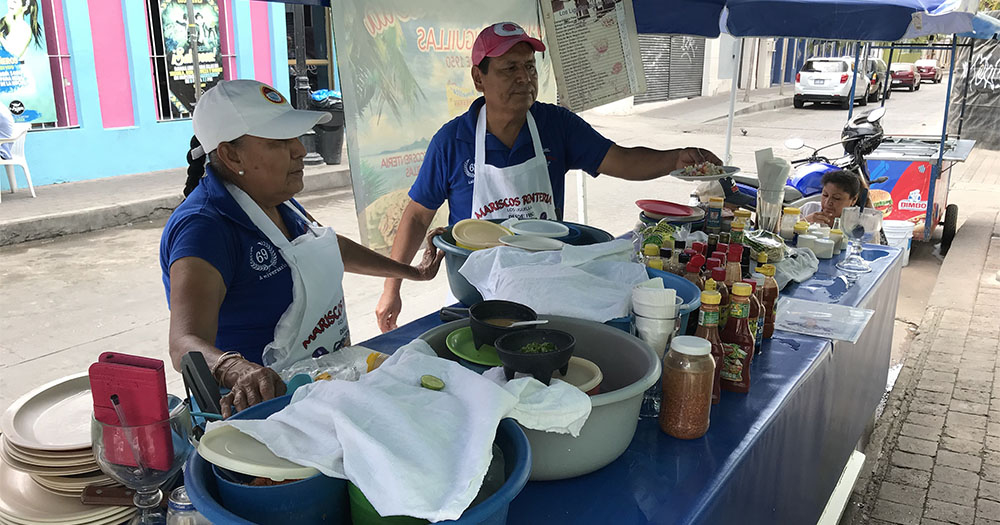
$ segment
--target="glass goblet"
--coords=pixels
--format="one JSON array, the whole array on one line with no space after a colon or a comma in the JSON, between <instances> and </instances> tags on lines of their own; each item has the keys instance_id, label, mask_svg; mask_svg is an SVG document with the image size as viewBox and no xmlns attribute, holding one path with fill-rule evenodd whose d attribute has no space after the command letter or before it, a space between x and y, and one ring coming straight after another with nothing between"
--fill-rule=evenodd
<instances>
[{"instance_id":1,"label":"glass goblet","mask_svg":"<svg viewBox=\"0 0 1000 525\"><path fill-rule=\"evenodd\" d=\"M141 511L131 520L130 525L149 525L165 523L165 514L158 509L162 499L161 486L175 478L193 449L191 441L193 427L190 412L186 405L180 405L172 410L169 418L154 423L139 425L122 425L102 422L92 417L91 428L94 455L98 465L104 473L134 491L133 503Z\"/></svg>"},{"instance_id":2,"label":"glass goblet","mask_svg":"<svg viewBox=\"0 0 1000 525\"><path fill-rule=\"evenodd\" d=\"M882 215L880 211L870 208L850 207L844 209L841 216L844 232L850 241L850 253L846 258L837 264L838 268L850 274L869 273L872 269L869 263L862 257L863 247L863 241L870 241L878 231L881 223Z\"/></svg>"}]
</instances>

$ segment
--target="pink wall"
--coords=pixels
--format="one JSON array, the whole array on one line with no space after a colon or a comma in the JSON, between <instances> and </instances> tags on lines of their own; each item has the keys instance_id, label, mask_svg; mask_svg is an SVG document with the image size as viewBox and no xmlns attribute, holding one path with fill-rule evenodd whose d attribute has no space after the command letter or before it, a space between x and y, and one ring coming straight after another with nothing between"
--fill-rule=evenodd
<instances>
[{"instance_id":1,"label":"pink wall","mask_svg":"<svg viewBox=\"0 0 1000 525\"><path fill-rule=\"evenodd\" d=\"M269 3L261 1L250 1L250 8L252 30L253 58L255 79L270 85L272 84L272 68L270 24Z\"/></svg>"},{"instance_id":2,"label":"pink wall","mask_svg":"<svg viewBox=\"0 0 1000 525\"><path fill-rule=\"evenodd\" d=\"M122 6L121 2L110 2L99 0L88 0L93 43L95 65L102 118L104 128L111 128L135 126L129 61Z\"/></svg>"},{"instance_id":3,"label":"pink wall","mask_svg":"<svg viewBox=\"0 0 1000 525\"><path fill-rule=\"evenodd\" d=\"M72 77L67 36L62 2L49 0L42 3L42 7L46 44L50 54L64 55L64 57L50 57L50 64L57 117L57 124L61 127L74 126L78 125L77 114Z\"/></svg>"},{"instance_id":4,"label":"pink wall","mask_svg":"<svg viewBox=\"0 0 1000 525\"><path fill-rule=\"evenodd\" d=\"M232 0L218 0L220 24L220 33L223 37L220 42L220 46L223 57L224 80L232 80L237 78L234 35L235 35L233 19L232 4Z\"/></svg>"}]
</instances>

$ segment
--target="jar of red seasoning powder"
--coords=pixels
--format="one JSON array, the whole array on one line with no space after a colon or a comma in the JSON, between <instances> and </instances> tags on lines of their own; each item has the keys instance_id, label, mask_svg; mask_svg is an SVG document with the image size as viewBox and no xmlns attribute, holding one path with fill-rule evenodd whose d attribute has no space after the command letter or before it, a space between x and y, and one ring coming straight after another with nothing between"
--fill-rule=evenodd
<instances>
[{"instance_id":1,"label":"jar of red seasoning powder","mask_svg":"<svg viewBox=\"0 0 1000 525\"><path fill-rule=\"evenodd\" d=\"M703 338L691 336L677 336L671 342L670 349L663 357L662 389L663 393L659 421L662 430L669 435L681 439L697 439L707 432L709 425L714 378L715 361L711 355L711 343Z\"/></svg>"}]
</instances>

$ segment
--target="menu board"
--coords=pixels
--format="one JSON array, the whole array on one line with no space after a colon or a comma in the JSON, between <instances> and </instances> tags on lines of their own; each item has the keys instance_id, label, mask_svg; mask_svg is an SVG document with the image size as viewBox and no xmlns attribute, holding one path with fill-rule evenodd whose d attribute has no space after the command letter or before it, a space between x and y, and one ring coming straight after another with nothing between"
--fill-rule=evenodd
<instances>
[{"instance_id":1,"label":"menu board","mask_svg":"<svg viewBox=\"0 0 1000 525\"><path fill-rule=\"evenodd\" d=\"M541 7L549 49L551 53L560 104L577 112L626 98L645 91L645 81L639 49L632 0L541 0Z\"/></svg>"}]
</instances>

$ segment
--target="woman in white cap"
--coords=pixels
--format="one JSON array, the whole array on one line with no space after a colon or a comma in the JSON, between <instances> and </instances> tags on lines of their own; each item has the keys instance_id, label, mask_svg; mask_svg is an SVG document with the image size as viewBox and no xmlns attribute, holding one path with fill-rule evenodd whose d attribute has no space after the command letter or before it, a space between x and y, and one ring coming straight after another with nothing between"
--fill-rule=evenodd
<instances>
[{"instance_id":1,"label":"woman in white cap","mask_svg":"<svg viewBox=\"0 0 1000 525\"><path fill-rule=\"evenodd\" d=\"M276 372L295 361L335 351L350 344L342 283L344 272L417 280L431 280L438 270L443 257L430 242L421 264L414 267L384 257L316 223L292 197L303 189L303 161L306 151L298 138L315 125L330 120L329 113L295 110L280 93L268 85L252 80L223 81L202 95L193 113L193 128L200 146L191 153L194 160L208 154L205 176L201 179L200 160L192 161L186 200L173 212L162 234L160 252L162 276L170 309L169 350L176 369L185 352L201 351L219 384L232 390L223 400L223 416L284 393L286 387Z\"/></svg>"}]
</instances>

